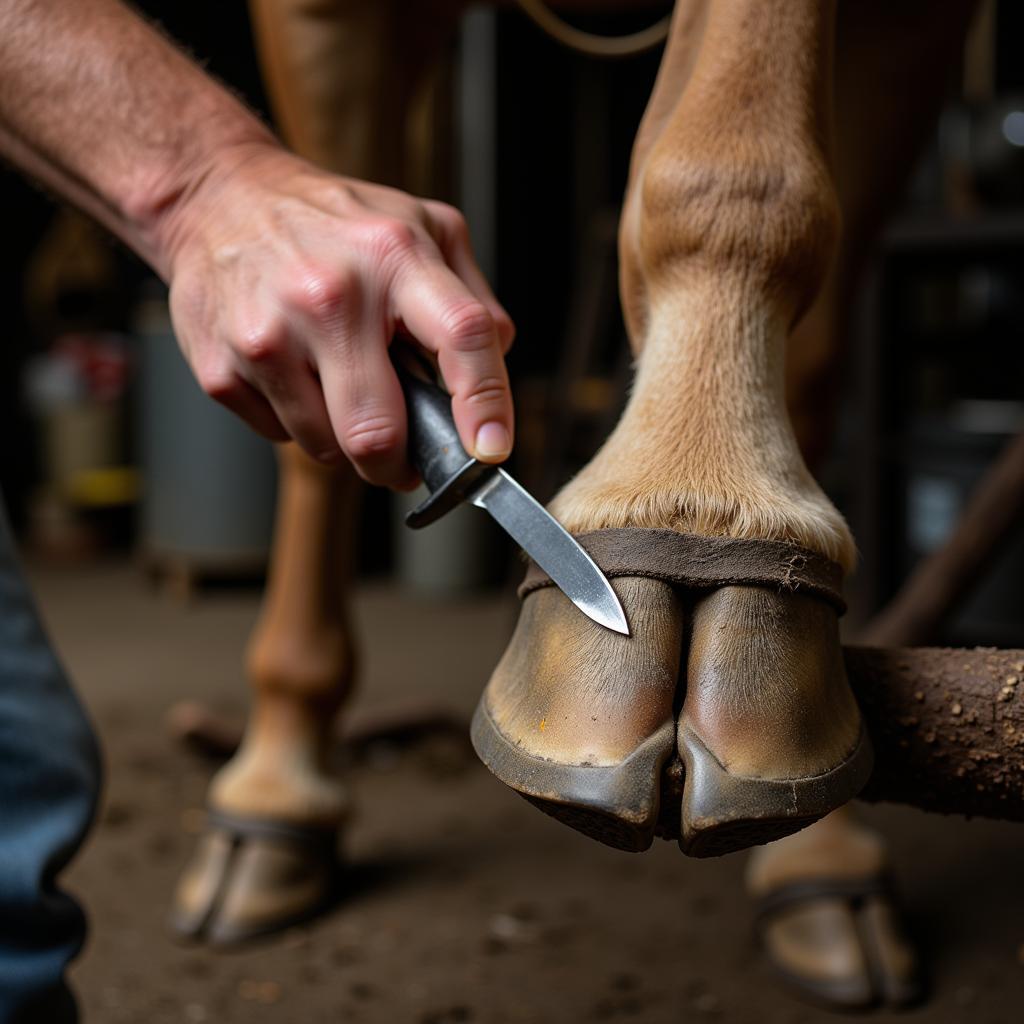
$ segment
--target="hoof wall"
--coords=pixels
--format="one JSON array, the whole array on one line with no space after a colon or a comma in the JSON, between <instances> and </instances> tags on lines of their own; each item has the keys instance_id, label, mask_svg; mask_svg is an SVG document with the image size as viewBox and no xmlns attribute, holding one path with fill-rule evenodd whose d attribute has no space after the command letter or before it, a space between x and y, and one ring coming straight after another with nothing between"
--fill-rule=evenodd
<instances>
[{"instance_id":1,"label":"hoof wall","mask_svg":"<svg viewBox=\"0 0 1024 1024\"><path fill-rule=\"evenodd\" d=\"M210 822L180 880L169 920L170 929L181 939L205 942L213 946L230 946L277 932L323 913L337 903L341 871L336 854L337 830L229 818L211 813Z\"/></svg>"}]
</instances>

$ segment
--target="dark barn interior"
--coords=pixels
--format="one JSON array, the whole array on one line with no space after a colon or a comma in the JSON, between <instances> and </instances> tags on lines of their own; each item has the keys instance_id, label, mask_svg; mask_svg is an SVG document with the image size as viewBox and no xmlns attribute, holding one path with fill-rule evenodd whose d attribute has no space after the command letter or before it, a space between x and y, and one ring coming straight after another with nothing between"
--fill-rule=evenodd
<instances>
[{"instance_id":1,"label":"dark barn interior","mask_svg":"<svg viewBox=\"0 0 1024 1024\"><path fill-rule=\"evenodd\" d=\"M200 393L174 343L165 286L128 250L13 169L0 170L0 292L8 320L0 355L0 486L45 623L102 740L106 778L97 824L63 880L87 910L91 936L70 974L86 1022L460 1022L707 1021L801 1024L835 1019L780 980L759 947L742 854L696 861L664 842L633 858L559 825L501 786L477 761L466 735L473 708L515 625L521 564L516 546L473 509L416 534L402 526L411 498L368 486L360 499L353 615L359 650L359 687L335 734L331 766L351 792L354 810L342 833L342 887L325 910L267 935L225 947L172 934L175 886L204 828L207 782L238 745L249 705L245 648L260 611L276 516L274 450ZM1024 648L1024 345L1024 61L1024 8L1007 0L981 2L959 66L949 66L947 99L910 181L873 242L851 306L833 425L815 471L857 538L859 566L847 582L843 641L899 646ZM612 62L574 53L550 39L513 6L474 5L464 16L434 86L432 188L466 213L479 262L518 327L508 360L518 424L510 471L543 503L588 460L617 421L633 375L617 292L616 227L633 137L658 70L660 50ZM927 994L910 1010L866 1010L875 1021L1012 1023L1024 1004L1024 936L1021 825L870 803L861 812L885 836L909 934L920 955ZM145 0L135 4L266 120L272 120L244 0L205 4ZM597 33L630 33L664 13L665 4L646 3L629 13L572 9L572 22Z\"/></svg>"}]
</instances>

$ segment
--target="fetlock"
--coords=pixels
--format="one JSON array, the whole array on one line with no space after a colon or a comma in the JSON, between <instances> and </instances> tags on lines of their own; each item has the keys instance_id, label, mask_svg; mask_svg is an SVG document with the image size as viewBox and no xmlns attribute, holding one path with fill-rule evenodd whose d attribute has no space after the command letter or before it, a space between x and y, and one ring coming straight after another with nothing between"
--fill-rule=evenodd
<instances>
[{"instance_id":1,"label":"fetlock","mask_svg":"<svg viewBox=\"0 0 1024 1024\"><path fill-rule=\"evenodd\" d=\"M245 737L237 753L212 779L207 800L213 809L238 816L278 820L301 824L330 826L339 824L348 812L350 801L347 789L329 768L333 715L319 712L316 707L302 707L291 699L262 693L255 703Z\"/></svg>"},{"instance_id":2,"label":"fetlock","mask_svg":"<svg viewBox=\"0 0 1024 1024\"><path fill-rule=\"evenodd\" d=\"M724 481L700 467L681 470L677 465L672 474L635 472L635 452L633 443L617 439L614 434L604 448L554 499L549 507L566 529L575 534L604 528L631 527L646 529L667 529L701 536L783 541L820 554L850 571L856 559L856 545L844 518L809 477L787 493L781 492L776 478L753 472L740 481ZM620 449L628 449L629 455L619 455Z\"/></svg>"},{"instance_id":3,"label":"fetlock","mask_svg":"<svg viewBox=\"0 0 1024 1024\"><path fill-rule=\"evenodd\" d=\"M783 541L811 550L841 564L848 572L855 560L855 544L846 522L809 473L799 453L783 409L773 410L763 394L742 407L724 398L712 414L702 414L694 395L703 389L699 378L688 378L677 370L662 375L679 376L674 388L682 397L669 402L665 388L646 383L660 371L646 364L640 370L632 398L618 426L590 463L557 494L550 507L570 533L613 527L663 528L696 535Z\"/></svg>"}]
</instances>

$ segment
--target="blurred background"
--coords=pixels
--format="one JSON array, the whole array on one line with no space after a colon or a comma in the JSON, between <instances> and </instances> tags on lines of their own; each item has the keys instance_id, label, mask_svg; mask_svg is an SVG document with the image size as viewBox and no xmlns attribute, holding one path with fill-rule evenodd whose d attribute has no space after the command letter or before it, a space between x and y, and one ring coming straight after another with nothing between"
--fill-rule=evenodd
<instances>
[{"instance_id":1,"label":"blurred background","mask_svg":"<svg viewBox=\"0 0 1024 1024\"><path fill-rule=\"evenodd\" d=\"M385 741L354 769L371 822L355 846L367 864L366 896L319 931L222 962L170 946L161 919L194 832L209 766L172 746L162 716L178 698L202 697L240 720L246 705L242 653L258 604L272 536L276 475L272 449L199 393L176 349L161 282L87 221L5 169L0 174L0 300L6 314L0 369L0 483L56 639L100 724L113 770L102 825L74 878L94 916L98 934L80 970L83 997L95 1020L290 1020L289 999L311 1020L669 1020L678 1012L730 1020L816 1020L755 975L744 983L762 1004L756 1012L731 987L752 964L736 867L717 865L701 877L662 850L643 868L546 822L459 757L427 752L427 771ZM851 631L885 605L918 563L949 538L979 481L1024 427L1024 61L1024 6L1004 0L984 3L960 68L950 68L949 101L901 205L877 241L857 304L844 376L842 413L822 481L852 524L862 558L852 586ZM466 210L481 263L519 328L510 360L519 422L513 473L543 501L589 457L619 415L631 372L616 294L615 226L633 136L657 70L659 51L621 62L596 61L564 50L516 11L479 7L465 15L440 94L452 140L449 199ZM519 572L511 547L473 511L416 535L401 526L410 499L366 490L358 546L365 700L370 708L411 692L445 693L458 710L471 707L514 622L510 579ZM1010 998L1024 997L1024 941L993 889L965 908L950 909L949 889L966 892L965 865L1012 865L1010 833L986 824L960 847L957 830L914 816L891 819L904 860L932 856L910 897L931 929L942 969L936 1002L921 1019L1006 1021ZM202 4L148 0L138 5L269 119L244 0ZM1014 511L997 558L975 574L937 641L1024 647L1024 519ZM648 23L657 3L631 14L573 15L594 31L623 32ZM418 877L435 931L417 939L400 889ZM439 818L410 808L409 788L438 781L449 787ZM476 828L474 805L502 804L485 840L455 844ZM536 832L518 861L493 838L493 829ZM592 904L594 884L623 894L627 911ZM524 975L559 989L553 1003L518 988ZM401 805L402 815L372 824L375 801ZM410 976L397 982L383 966L398 956ZM550 874L578 856L580 878ZM509 880L518 865L532 881ZM409 655L424 668L410 679ZM711 934L702 957L692 946Z\"/></svg>"},{"instance_id":2,"label":"blurred background","mask_svg":"<svg viewBox=\"0 0 1024 1024\"><path fill-rule=\"evenodd\" d=\"M18 532L35 555L55 563L127 555L188 589L196 580L259 579L270 546L275 474L269 449L198 394L173 346L163 287L147 268L76 212L57 206L12 171L4 170L0 197L5 232L1 286L8 317L0 378L0 430L17 441L0 450L0 482ZM865 616L892 595L917 560L946 539L979 476L1023 423L1019 237L1024 221L1024 72L1013 46L1023 14L1006 3L988 5L967 48L963 70L951 70L949 102L907 195L879 240L860 298L844 383L844 413L823 481L854 527L861 551L856 607ZM468 13L445 83L452 147L446 197L467 212L480 260L518 326L518 341L509 358L520 413L514 471L544 500L592 453L618 415L631 372L617 303L614 231L633 135L657 70L659 51L621 62L593 60L559 47L516 11ZM215 17L199 5L146 1L140 5L264 116L269 117L244 1L218 3ZM424 577L414 546L422 540L398 528L405 503L384 492L368 491L359 556L363 576L405 575L416 586L457 589L499 579L507 550L490 551L466 580ZM951 640L1012 645L1020 640L1024 535L1017 531L997 564L949 626ZM623 31L652 18L649 4L636 16L590 16L591 27ZM490 532L483 551L502 542Z\"/></svg>"}]
</instances>

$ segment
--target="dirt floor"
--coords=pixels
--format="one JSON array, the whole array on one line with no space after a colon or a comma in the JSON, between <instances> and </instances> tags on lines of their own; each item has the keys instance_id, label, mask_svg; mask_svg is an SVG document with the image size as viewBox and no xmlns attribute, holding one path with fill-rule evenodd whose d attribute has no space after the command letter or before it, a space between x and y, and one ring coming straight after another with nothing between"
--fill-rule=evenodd
<instances>
[{"instance_id":1,"label":"dirt floor","mask_svg":"<svg viewBox=\"0 0 1024 1024\"><path fill-rule=\"evenodd\" d=\"M210 593L186 609L148 588L133 569L118 566L73 572L31 572L54 637L98 724L106 749L109 777L100 824L66 881L89 908L93 936L73 976L90 1024L198 1022L374 1022L426 1024L607 1021L796 1024L837 1019L794 1000L762 965L751 937L750 911L741 887L743 856L697 862L663 842L641 857L609 850L548 819L492 779L459 741L433 741L407 749L379 743L347 770L360 809L346 842L352 868L349 896L327 919L232 953L175 944L164 925L173 883L194 842L211 763L175 746L164 732L163 714L177 699L195 696L240 715L246 703L239 656L257 609L256 591ZM875 1014L873 1020L1005 1024L1021 1021L1024 992L1024 829L1005 825L930 817L897 807L869 812L893 836L898 876L931 965L933 993L929 1004L906 1015ZM358 601L366 661L360 704L379 707L429 693L468 715L513 623L508 597L449 604L401 596L390 588L367 588Z\"/></svg>"}]
</instances>

